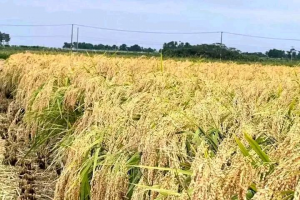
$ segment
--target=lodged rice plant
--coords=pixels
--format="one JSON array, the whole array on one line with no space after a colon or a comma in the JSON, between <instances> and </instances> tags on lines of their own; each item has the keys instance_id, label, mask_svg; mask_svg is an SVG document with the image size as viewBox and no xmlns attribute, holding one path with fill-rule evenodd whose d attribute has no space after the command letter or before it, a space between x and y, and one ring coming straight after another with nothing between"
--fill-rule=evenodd
<instances>
[{"instance_id":1,"label":"lodged rice plant","mask_svg":"<svg viewBox=\"0 0 300 200\"><path fill-rule=\"evenodd\" d=\"M295 68L253 65L239 65L232 63L209 63L166 60L162 58L128 58L96 56L18 54L10 57L6 62L0 75L1 90L12 95L16 106L24 111L23 125L27 128L24 134L31 144L31 152L47 148L51 153L54 164L63 168L56 186L55 199L96 199L110 200L129 199L133 200L150 199L190 199L194 200L211 199L229 200L246 199L260 200L275 199L300 199L300 193L300 117L300 109L299 105L300 89L299 68Z\"/></svg>"}]
</instances>

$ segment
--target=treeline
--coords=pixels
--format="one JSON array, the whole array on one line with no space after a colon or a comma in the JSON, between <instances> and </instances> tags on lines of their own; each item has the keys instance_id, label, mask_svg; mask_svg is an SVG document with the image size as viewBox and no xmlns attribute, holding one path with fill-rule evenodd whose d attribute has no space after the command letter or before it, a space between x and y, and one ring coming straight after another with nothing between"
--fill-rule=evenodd
<instances>
[{"instance_id":1,"label":"treeline","mask_svg":"<svg viewBox=\"0 0 300 200\"><path fill-rule=\"evenodd\" d=\"M9 34L4 33L0 32L0 46L5 45L9 45L9 43L10 39L11 39Z\"/></svg>"},{"instance_id":2,"label":"treeline","mask_svg":"<svg viewBox=\"0 0 300 200\"><path fill-rule=\"evenodd\" d=\"M210 44L192 45L188 43L186 43L173 41L168 43L164 43L162 50L163 55L171 57L197 57L214 58L212 59L220 58L221 55L223 59L229 58L234 59L238 59L240 56L241 52L238 50L234 48L228 48L224 45L218 44Z\"/></svg>"},{"instance_id":3,"label":"treeline","mask_svg":"<svg viewBox=\"0 0 300 200\"><path fill-rule=\"evenodd\" d=\"M296 49L292 48L288 51L285 51L276 49L272 49L266 52L266 55L271 58L289 59L299 59L300 61L300 52L295 50Z\"/></svg>"},{"instance_id":4,"label":"treeline","mask_svg":"<svg viewBox=\"0 0 300 200\"><path fill-rule=\"evenodd\" d=\"M168 43L164 43L163 47L160 51L166 56L173 57L201 57L208 58L217 59L221 58L227 60L245 60L254 61L265 60L266 58L287 59L300 59L300 53L293 49L293 48L289 51L285 51L274 49L269 50L265 53L260 52L252 53L246 52L242 52L235 48L231 48L219 43L211 44L192 45L187 43L172 41Z\"/></svg>"},{"instance_id":5,"label":"treeline","mask_svg":"<svg viewBox=\"0 0 300 200\"><path fill-rule=\"evenodd\" d=\"M78 43L78 49L96 50L100 50L121 51L126 51L143 52L147 52L151 53L152 52L156 52L156 50L151 48L145 48L140 46L136 44L131 46L127 46L126 44L123 44L119 46L115 45L109 46L111 45L96 44L96 45L89 43L81 42L83 43ZM71 48L71 43L64 42L63 48ZM73 48L76 48L77 46L77 42L74 42L73 44Z\"/></svg>"}]
</instances>

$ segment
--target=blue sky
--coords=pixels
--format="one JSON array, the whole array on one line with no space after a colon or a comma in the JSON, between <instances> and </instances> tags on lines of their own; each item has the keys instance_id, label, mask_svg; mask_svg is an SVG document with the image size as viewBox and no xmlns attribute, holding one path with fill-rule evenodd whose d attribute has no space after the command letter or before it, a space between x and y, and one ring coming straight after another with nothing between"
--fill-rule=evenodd
<instances>
[{"instance_id":1,"label":"blue sky","mask_svg":"<svg viewBox=\"0 0 300 200\"><path fill-rule=\"evenodd\" d=\"M92 0L0 0L1 15L0 24L69 24L74 23L111 28L150 31L188 32L203 31L223 31L272 37L300 38L299 30L300 20L299 10L300 6L300 0L263 0L244 1L240 0L188 0L184 1L174 0L163 0L159 1L153 0L105 0L98 1ZM113 44L119 45L125 43L130 45L137 44L148 47L160 48L164 42L175 40L194 44L209 43L216 43L220 41L220 34L194 35L158 35L131 33L124 33L84 28L80 28L80 35L79 40L92 43ZM0 27L0 31L8 33L12 36L11 44L26 45L39 45L61 47L64 41L70 41L71 27ZM255 39L225 34L223 41L227 46L235 47L244 51L265 51L271 48L277 48L287 50L293 46L300 51L300 42L282 41ZM43 38L26 38L19 36L58 36Z\"/></svg>"}]
</instances>

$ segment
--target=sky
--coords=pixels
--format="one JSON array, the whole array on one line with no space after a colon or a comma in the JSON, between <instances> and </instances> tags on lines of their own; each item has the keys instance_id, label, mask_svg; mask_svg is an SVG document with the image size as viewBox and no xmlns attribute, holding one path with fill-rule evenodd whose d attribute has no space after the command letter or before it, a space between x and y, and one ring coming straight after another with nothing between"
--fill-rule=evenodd
<instances>
[{"instance_id":1,"label":"sky","mask_svg":"<svg viewBox=\"0 0 300 200\"><path fill-rule=\"evenodd\" d=\"M80 24L105 28L148 31L173 32L211 32L220 31L280 38L300 38L299 30L300 18L299 12L300 0L263 0L253 0L249 1L237 0L187 0L183 1L175 0L97 0L0 0L1 15L0 22L0 31L11 35L11 45L39 45L53 47L62 47L63 43L71 41L71 26L47 27L13 27L1 26L1 24L16 24L20 25L33 24ZM79 42L86 42L98 44L120 45L124 43L129 45L138 44L144 47L161 48L164 42L175 41L188 42L192 44L208 44L220 42L220 33L187 35L148 34L118 32L79 27ZM285 41L251 38L234 35L223 34L223 43L227 46L250 52L264 52L272 48L288 50L293 46L300 51L300 42L294 41ZM74 26L74 39L76 42L77 27Z\"/></svg>"}]
</instances>

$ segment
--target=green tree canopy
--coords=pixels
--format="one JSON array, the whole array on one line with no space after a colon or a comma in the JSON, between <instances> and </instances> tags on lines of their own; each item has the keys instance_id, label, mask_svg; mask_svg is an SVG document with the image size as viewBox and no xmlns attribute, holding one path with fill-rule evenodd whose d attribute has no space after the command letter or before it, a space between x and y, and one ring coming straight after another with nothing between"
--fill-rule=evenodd
<instances>
[{"instance_id":1,"label":"green tree canopy","mask_svg":"<svg viewBox=\"0 0 300 200\"><path fill-rule=\"evenodd\" d=\"M119 45L121 46L113 45L112 46L108 45L100 44L94 45L90 43L81 42L83 43L78 43L78 47L80 49L106 50L110 50L117 51L115 50L126 51L144 52L156 52L156 50L151 48L144 48L136 44L131 46L127 46L126 44ZM71 48L71 44L66 42L65 42L63 46L63 48ZM76 48L77 44L75 41L73 44Z\"/></svg>"},{"instance_id":2,"label":"green tree canopy","mask_svg":"<svg viewBox=\"0 0 300 200\"><path fill-rule=\"evenodd\" d=\"M3 44L9 45L10 39L11 39L9 34L4 33L0 32L0 45L5 45Z\"/></svg>"},{"instance_id":3,"label":"green tree canopy","mask_svg":"<svg viewBox=\"0 0 300 200\"><path fill-rule=\"evenodd\" d=\"M286 55L285 51L276 49L272 49L268 51L267 50L266 54L268 57L273 58L285 58L286 56Z\"/></svg>"}]
</instances>

